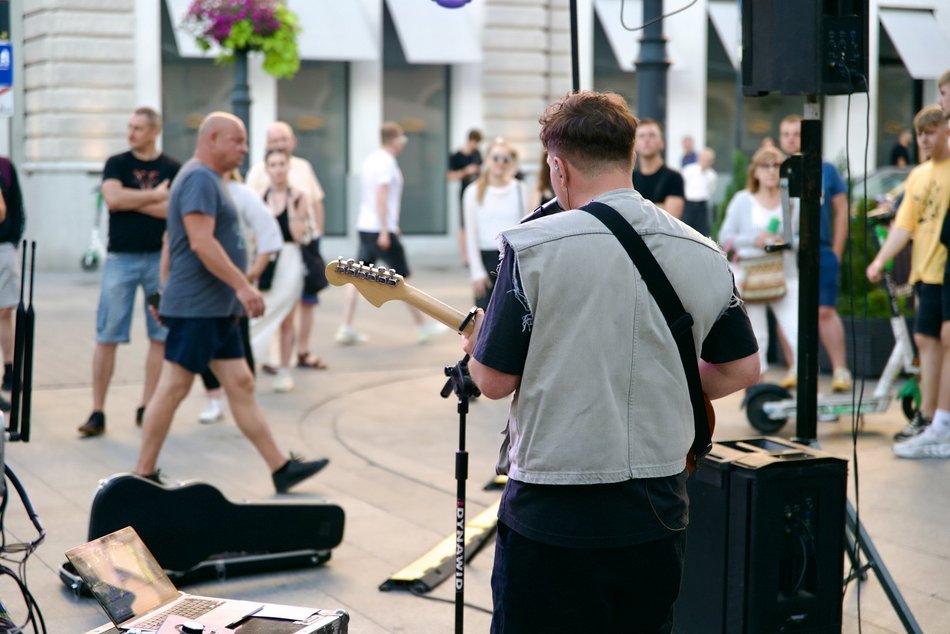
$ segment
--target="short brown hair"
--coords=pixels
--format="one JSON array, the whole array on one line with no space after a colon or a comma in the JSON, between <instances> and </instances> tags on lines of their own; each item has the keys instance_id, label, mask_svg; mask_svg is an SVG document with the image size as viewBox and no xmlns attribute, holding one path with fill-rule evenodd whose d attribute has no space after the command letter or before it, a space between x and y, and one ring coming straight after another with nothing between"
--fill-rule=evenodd
<instances>
[{"instance_id":1,"label":"short brown hair","mask_svg":"<svg viewBox=\"0 0 950 634\"><path fill-rule=\"evenodd\" d=\"M931 105L925 107L918 112L913 121L915 131L919 133L927 128L946 124L946 120L943 114L941 107L937 105Z\"/></svg>"},{"instance_id":2,"label":"short brown hair","mask_svg":"<svg viewBox=\"0 0 950 634\"><path fill-rule=\"evenodd\" d=\"M763 147L755 152L748 166L747 185L747 189L752 193L758 192L760 185L759 179L754 172L757 167L774 163L781 165L786 158L783 152L776 148L772 147Z\"/></svg>"},{"instance_id":3,"label":"short brown hair","mask_svg":"<svg viewBox=\"0 0 950 634\"><path fill-rule=\"evenodd\" d=\"M142 116L146 118L153 129L157 130L161 130L163 122L162 117L157 110L147 106L143 106L136 109L132 114L136 116Z\"/></svg>"},{"instance_id":4,"label":"short brown hair","mask_svg":"<svg viewBox=\"0 0 950 634\"><path fill-rule=\"evenodd\" d=\"M583 170L598 170L607 164L624 163L632 168L633 156L633 142L638 123L637 119L630 111L623 97L611 92L580 91L576 93L570 93L548 106L539 120L541 126L540 139L545 149L552 155L559 155Z\"/></svg>"},{"instance_id":5,"label":"short brown hair","mask_svg":"<svg viewBox=\"0 0 950 634\"><path fill-rule=\"evenodd\" d=\"M652 126L656 127L658 131L662 140L664 137L664 130L662 124L657 120L650 118L643 118L639 120L638 127L647 126Z\"/></svg>"},{"instance_id":6,"label":"short brown hair","mask_svg":"<svg viewBox=\"0 0 950 634\"><path fill-rule=\"evenodd\" d=\"M404 136L404 131L401 125L392 121L383 122L380 133L381 141L382 145L387 145L392 142L401 137Z\"/></svg>"},{"instance_id":7,"label":"short brown hair","mask_svg":"<svg viewBox=\"0 0 950 634\"><path fill-rule=\"evenodd\" d=\"M473 141L477 143L481 142L483 138L481 132L477 129L471 129L468 134L468 140Z\"/></svg>"},{"instance_id":8,"label":"short brown hair","mask_svg":"<svg viewBox=\"0 0 950 634\"><path fill-rule=\"evenodd\" d=\"M803 119L802 115L796 114L791 114L784 116L780 123L780 126L784 125L789 123L800 124Z\"/></svg>"}]
</instances>

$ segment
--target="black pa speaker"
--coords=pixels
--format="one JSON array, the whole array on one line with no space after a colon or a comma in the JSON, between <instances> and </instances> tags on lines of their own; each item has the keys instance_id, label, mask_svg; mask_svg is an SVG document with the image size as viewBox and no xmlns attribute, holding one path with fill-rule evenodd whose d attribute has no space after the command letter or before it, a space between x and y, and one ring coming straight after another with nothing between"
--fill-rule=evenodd
<instances>
[{"instance_id":1,"label":"black pa speaker","mask_svg":"<svg viewBox=\"0 0 950 634\"><path fill-rule=\"evenodd\" d=\"M743 93L747 96L760 96L773 92L788 95L831 95L867 92L868 62L868 0L742 0L742 77Z\"/></svg>"},{"instance_id":2,"label":"black pa speaker","mask_svg":"<svg viewBox=\"0 0 950 634\"><path fill-rule=\"evenodd\" d=\"M675 608L674 634L753 634L781 632L840 634L842 611L847 462L811 448L778 438L760 437L715 444L688 481L690 519L681 592Z\"/></svg>"}]
</instances>

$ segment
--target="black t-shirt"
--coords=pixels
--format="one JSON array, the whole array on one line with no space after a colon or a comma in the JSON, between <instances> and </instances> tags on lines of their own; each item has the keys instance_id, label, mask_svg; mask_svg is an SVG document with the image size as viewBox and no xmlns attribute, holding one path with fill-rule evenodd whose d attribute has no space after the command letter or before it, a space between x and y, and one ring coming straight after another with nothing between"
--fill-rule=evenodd
<instances>
[{"instance_id":1,"label":"black t-shirt","mask_svg":"<svg viewBox=\"0 0 950 634\"><path fill-rule=\"evenodd\" d=\"M644 198L661 206L668 196L676 196L684 198L684 182L681 174L663 164L654 174L646 175L636 169L633 173L632 181L634 188Z\"/></svg>"},{"instance_id":2,"label":"black t-shirt","mask_svg":"<svg viewBox=\"0 0 950 634\"><path fill-rule=\"evenodd\" d=\"M891 152L890 161L890 165L898 165L898 159L903 158L906 166L911 164L910 156L908 148L898 143L894 147Z\"/></svg>"},{"instance_id":3,"label":"black t-shirt","mask_svg":"<svg viewBox=\"0 0 950 634\"><path fill-rule=\"evenodd\" d=\"M540 485L508 480L499 511L499 520L523 536L543 543L565 547L618 547L657 540L685 528L688 520L685 471L673 476L648 479L633 479L612 484L588 485ZM522 375L529 347L533 316L523 298L517 260L507 248L500 263L491 302L482 327L482 333L491 333L490 337L480 336L473 353L474 359L498 371L515 375ZM709 363L722 363L740 359L756 352L759 348L743 306L737 304L727 309L714 325L702 345L700 357Z\"/></svg>"},{"instance_id":4,"label":"black t-shirt","mask_svg":"<svg viewBox=\"0 0 950 634\"><path fill-rule=\"evenodd\" d=\"M466 154L461 151L457 151L449 157L449 170L454 171L462 169L469 165L474 164L481 166L483 161L480 151L476 149L472 154ZM478 178L478 173L463 176L461 180L461 185L460 192L464 192L465 188L472 183Z\"/></svg>"},{"instance_id":5,"label":"black t-shirt","mask_svg":"<svg viewBox=\"0 0 950 634\"><path fill-rule=\"evenodd\" d=\"M166 224L164 219L151 216L137 211L121 210L110 210L108 251L112 252L131 253L142 253L161 251L162 239ZM108 159L103 170L103 181L114 179L119 180L123 187L134 189L150 189L156 187L165 180L172 180L182 165L163 153L151 161L141 161L130 151L112 156Z\"/></svg>"}]
</instances>

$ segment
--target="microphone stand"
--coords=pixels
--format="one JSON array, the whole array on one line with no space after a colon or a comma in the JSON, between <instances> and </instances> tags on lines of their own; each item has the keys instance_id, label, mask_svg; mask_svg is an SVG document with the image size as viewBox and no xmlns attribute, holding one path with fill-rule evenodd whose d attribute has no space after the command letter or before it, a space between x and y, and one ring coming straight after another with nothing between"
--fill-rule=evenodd
<instances>
[{"instance_id":1,"label":"microphone stand","mask_svg":"<svg viewBox=\"0 0 950 634\"><path fill-rule=\"evenodd\" d=\"M457 496L455 512L456 538L455 588L455 634L462 634L463 630L465 548L466 483L468 471L468 454L465 448L466 431L466 417L469 407L469 399L481 395L468 371L468 362L470 357L466 354L455 366L445 366L444 372L448 379L440 393L444 399L454 392L458 396L459 432L459 440L455 463L455 477L457 484Z\"/></svg>"}]
</instances>

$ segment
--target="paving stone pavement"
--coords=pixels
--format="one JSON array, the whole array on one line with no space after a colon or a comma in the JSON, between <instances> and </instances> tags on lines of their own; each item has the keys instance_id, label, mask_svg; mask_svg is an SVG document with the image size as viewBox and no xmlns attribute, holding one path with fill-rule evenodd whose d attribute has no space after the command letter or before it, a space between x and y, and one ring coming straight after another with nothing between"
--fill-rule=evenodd
<instances>
[{"instance_id":1,"label":"paving stone pavement","mask_svg":"<svg viewBox=\"0 0 950 634\"><path fill-rule=\"evenodd\" d=\"M314 351L327 361L327 371L294 370L295 391L282 395L271 391L269 376L260 379L257 391L280 445L310 457L329 456L332 465L287 496L275 496L266 467L226 414L223 422L207 425L196 423L205 400L199 384L180 407L159 464L171 480L200 480L216 486L232 501L287 499L296 502L332 502L345 508L345 539L322 567L230 578L187 586L196 593L348 610L354 634L401 633L422 634L453 631L452 583L444 583L423 599L404 591L380 592L377 586L453 531L455 490L454 461L459 429L455 400L438 395L445 382L444 368L461 357L459 337L450 333L427 345L418 345L406 309L392 302L377 309L362 301L355 326L371 338L364 346L348 348L332 343L344 294L333 287L321 295L312 342ZM93 600L74 596L56 577L66 549L86 541L90 504L99 479L132 468L140 439L132 418L141 398L145 341L141 312L135 317L131 344L121 347L107 403L107 433L100 438L80 439L75 428L88 417L98 273L37 273L35 298L36 329L31 442L6 445L6 462L22 481L48 534L28 563L27 581L40 606L50 633L84 632L106 620ZM850 497L854 499L854 474L860 474L860 517L924 632L950 632L950 461L903 461L893 457L889 438L904 422L897 405L885 413L867 416L858 434L858 469L851 463ZM470 461L468 508L470 518L497 500L499 493L481 488L491 478L507 404L482 398L471 404L466 437ZM471 560L466 572L466 631L481 632L489 630L491 544ZM472 303L466 273L458 266L420 268L413 284L463 311ZM873 633L904 631L875 578L871 577L860 590L861 631ZM717 402L717 441L758 435L747 423L737 395ZM853 439L848 421L819 424L818 441L825 450L851 461ZM34 532L18 500L11 498L3 518L7 542L30 539ZM844 599L845 632L858 632L858 586L851 583ZM7 578L0 581L0 596L16 617L24 614L17 590ZM790 437L795 431L791 421L778 434Z\"/></svg>"}]
</instances>

